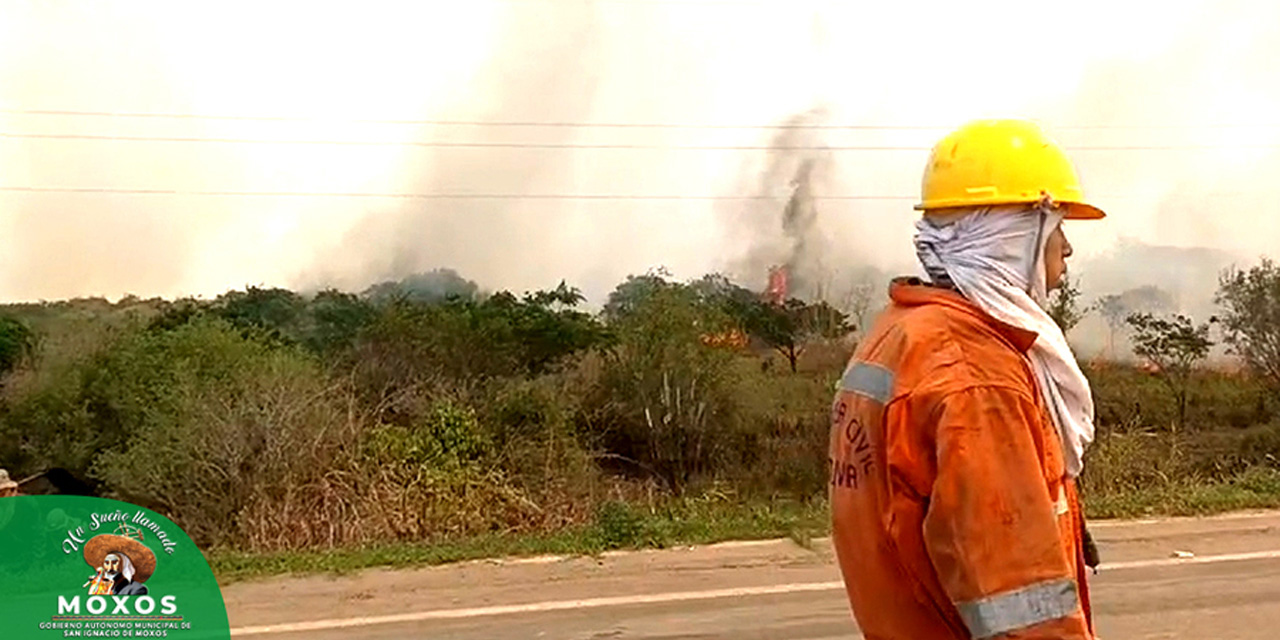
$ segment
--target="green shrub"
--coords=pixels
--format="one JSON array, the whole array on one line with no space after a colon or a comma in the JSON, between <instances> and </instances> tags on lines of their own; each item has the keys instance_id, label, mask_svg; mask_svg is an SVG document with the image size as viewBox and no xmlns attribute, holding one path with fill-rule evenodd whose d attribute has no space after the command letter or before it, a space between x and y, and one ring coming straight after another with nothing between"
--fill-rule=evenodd
<instances>
[{"instance_id":1,"label":"green shrub","mask_svg":"<svg viewBox=\"0 0 1280 640\"><path fill-rule=\"evenodd\" d=\"M62 467L81 478L86 477L94 459L108 439L95 427L93 414L82 394L82 368L67 367L53 370L41 369L9 386L12 398L0 406L4 415L0 422L0 465L19 475L35 473L54 467Z\"/></svg>"},{"instance_id":2,"label":"green shrub","mask_svg":"<svg viewBox=\"0 0 1280 640\"><path fill-rule=\"evenodd\" d=\"M1085 371L1094 392L1098 424L1107 427L1167 428L1177 421L1177 407L1169 398L1167 390L1157 377L1131 365L1109 363L1101 366L1086 367ZM1238 374L1204 369L1193 374L1188 401L1188 431L1207 431L1225 427L1240 428L1269 422L1276 416L1277 407L1266 388L1254 378Z\"/></svg>"},{"instance_id":3,"label":"green shrub","mask_svg":"<svg viewBox=\"0 0 1280 640\"><path fill-rule=\"evenodd\" d=\"M678 496L689 484L737 462L731 445L743 424L732 394L735 383L732 353L702 344L701 336L725 330L729 325L727 318L715 308L698 300L696 293L686 287L669 286L657 290L639 300L611 325L619 341L604 357L599 378L586 407L586 418L593 423L586 431L598 447L663 481L667 488Z\"/></svg>"},{"instance_id":4,"label":"green shrub","mask_svg":"<svg viewBox=\"0 0 1280 640\"><path fill-rule=\"evenodd\" d=\"M215 545L262 536L254 528L255 510L273 510L292 503L306 504L308 492L334 489L321 481L333 471L347 470L345 452L353 445L357 430L344 409L344 396L310 357L292 348L273 348L245 337L224 321L203 319L162 334L145 334L126 342L101 361L89 386L93 397L101 399L96 421L116 427L124 440L104 450L93 463L92 474L101 479L112 495L167 513L202 543ZM351 500L349 486L341 501Z\"/></svg>"},{"instance_id":5,"label":"green shrub","mask_svg":"<svg viewBox=\"0 0 1280 640\"><path fill-rule=\"evenodd\" d=\"M181 394L197 389L212 389L232 376L244 360L264 354L267 347L236 332L224 323L204 321L183 325L171 332L153 332L130 328L98 336L100 343L86 349L88 355L61 354L44 362L29 380L19 382L22 391L6 403L5 428L23 435L22 447L29 465L39 467L62 466L79 475L89 474L97 453L122 448L137 428L155 416L174 414L182 399Z\"/></svg>"},{"instance_id":6,"label":"green shrub","mask_svg":"<svg viewBox=\"0 0 1280 640\"><path fill-rule=\"evenodd\" d=\"M1224 310L1222 321L1225 331L1225 342L1231 346L1231 352L1241 357L1258 377L1266 381L1273 390L1280 393L1280 264L1265 258L1259 263L1246 271L1233 268L1222 274L1216 301Z\"/></svg>"},{"instance_id":7,"label":"green shrub","mask_svg":"<svg viewBox=\"0 0 1280 640\"><path fill-rule=\"evenodd\" d=\"M557 289L533 293L520 298L502 291L481 301L454 298L441 303L423 304L400 300L386 305L357 341L353 365L365 385L379 392L408 386L433 376L462 387L493 378L537 375L546 371L565 358L605 341L607 335L594 317L573 308L583 300L580 293L562 284Z\"/></svg>"},{"instance_id":8,"label":"green shrub","mask_svg":"<svg viewBox=\"0 0 1280 640\"><path fill-rule=\"evenodd\" d=\"M451 470L478 465L491 455L492 445L481 431L474 412L470 409L447 401L436 404L414 427L384 426L373 429L368 436L366 449L375 461Z\"/></svg>"},{"instance_id":9,"label":"green shrub","mask_svg":"<svg viewBox=\"0 0 1280 640\"><path fill-rule=\"evenodd\" d=\"M480 400L480 418L482 426L493 440L498 463L512 483L546 509L548 517L564 523L585 520L596 497L602 490L602 476L595 453L583 444L591 439L576 433L576 417L581 408L582 385L578 376L589 375L590 365L576 365L564 371L527 380L522 379L495 381Z\"/></svg>"},{"instance_id":10,"label":"green shrub","mask_svg":"<svg viewBox=\"0 0 1280 640\"><path fill-rule=\"evenodd\" d=\"M209 302L89 301L27 305L13 312L41 336L37 351L6 377L0 393L0 465L20 475L58 465L100 483L103 493L155 507L178 521L203 545L261 551L429 543L490 534L574 532L596 549L799 529L789 516L757 512L742 505L787 504L786 514L803 513L807 532L826 494L830 404L853 343L829 339L804 343L795 367L761 367L769 346L710 339L743 327L725 300L756 308L754 293L713 278L685 285L650 275L623 283L599 320L575 310L581 296L566 286L520 298L507 294L415 302L394 296L376 303L335 291L307 298L284 290L245 290ZM1177 412L1160 380L1135 366L1088 366L1097 402L1099 439L1088 455L1082 486L1092 513L1199 512L1280 502L1280 401L1252 376L1208 370L1196 373L1189 388L1187 430L1171 430Z\"/></svg>"},{"instance_id":11,"label":"green shrub","mask_svg":"<svg viewBox=\"0 0 1280 640\"><path fill-rule=\"evenodd\" d=\"M600 505L596 513L594 524L596 533L603 547L607 549L614 549L636 545L642 541L645 531L643 516L632 506L623 502L609 501Z\"/></svg>"},{"instance_id":12,"label":"green shrub","mask_svg":"<svg viewBox=\"0 0 1280 640\"><path fill-rule=\"evenodd\" d=\"M1280 466L1280 420L1267 425L1262 425L1245 431L1240 439L1238 451L1241 457L1252 465L1267 466Z\"/></svg>"},{"instance_id":13,"label":"green shrub","mask_svg":"<svg viewBox=\"0 0 1280 640\"><path fill-rule=\"evenodd\" d=\"M734 395L745 415L744 420L748 425L739 444L741 463L728 471L725 477L750 494L771 497L784 497L803 501L826 495L828 479L829 409L835 393L834 384L842 370L836 367L798 375L783 372L763 374L744 366Z\"/></svg>"},{"instance_id":14,"label":"green shrub","mask_svg":"<svg viewBox=\"0 0 1280 640\"><path fill-rule=\"evenodd\" d=\"M32 355L36 351L37 336L28 324L18 319L6 316L0 316L0 381L22 361Z\"/></svg>"}]
</instances>

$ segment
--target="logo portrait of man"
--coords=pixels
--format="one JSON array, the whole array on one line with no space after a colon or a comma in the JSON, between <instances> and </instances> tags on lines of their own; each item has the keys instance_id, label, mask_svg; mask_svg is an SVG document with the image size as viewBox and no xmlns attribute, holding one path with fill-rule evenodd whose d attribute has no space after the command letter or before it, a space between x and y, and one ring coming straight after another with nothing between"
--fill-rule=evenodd
<instances>
[{"instance_id":1,"label":"logo portrait of man","mask_svg":"<svg viewBox=\"0 0 1280 640\"><path fill-rule=\"evenodd\" d=\"M89 588L88 595L147 595L148 590L144 583L151 577L155 570L156 558L153 552L141 542L131 537L111 534L101 534L89 540L84 546L84 560L97 571L84 586Z\"/></svg>"}]
</instances>

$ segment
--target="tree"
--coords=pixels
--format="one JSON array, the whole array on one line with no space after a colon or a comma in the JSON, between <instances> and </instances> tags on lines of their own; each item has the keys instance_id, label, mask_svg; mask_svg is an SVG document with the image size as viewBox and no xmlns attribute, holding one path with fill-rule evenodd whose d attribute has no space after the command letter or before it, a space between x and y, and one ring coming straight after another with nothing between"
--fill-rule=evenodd
<instances>
[{"instance_id":1,"label":"tree","mask_svg":"<svg viewBox=\"0 0 1280 640\"><path fill-rule=\"evenodd\" d=\"M576 309L585 299L581 291L561 281L556 288L527 294L517 301L511 294L503 292L476 306L480 316L492 326L509 328L511 342L509 346L516 354L518 372L533 375L539 374L566 356L602 343L608 339L608 333L594 317Z\"/></svg>"},{"instance_id":2,"label":"tree","mask_svg":"<svg viewBox=\"0 0 1280 640\"><path fill-rule=\"evenodd\" d=\"M154 333L169 332L205 316L224 319L247 335L256 334L267 337L281 344L300 345L318 355L333 356L350 346L361 331L375 319L378 309L370 302L352 294L332 289L323 290L308 298L287 289L249 287L242 291L230 291L209 302L189 298L163 304L160 313L149 322L148 329Z\"/></svg>"},{"instance_id":3,"label":"tree","mask_svg":"<svg viewBox=\"0 0 1280 640\"><path fill-rule=\"evenodd\" d=\"M296 339L300 323L306 307L306 299L289 289L248 287L243 291L230 291L218 297L212 305L212 312L238 327L261 329L273 338L289 341Z\"/></svg>"},{"instance_id":4,"label":"tree","mask_svg":"<svg viewBox=\"0 0 1280 640\"><path fill-rule=\"evenodd\" d=\"M753 313L748 319L747 331L765 343L786 358L793 373L797 371L798 358L803 349L803 345L798 321L800 308L803 304L799 299L789 299L780 306L760 302L752 309Z\"/></svg>"},{"instance_id":5,"label":"tree","mask_svg":"<svg viewBox=\"0 0 1280 640\"><path fill-rule=\"evenodd\" d=\"M362 330L372 322L376 316L376 309L372 304L352 294L330 289L318 292L308 303L306 310L306 320L301 332L302 343L313 352L321 354L332 354L350 346Z\"/></svg>"},{"instance_id":6,"label":"tree","mask_svg":"<svg viewBox=\"0 0 1280 640\"><path fill-rule=\"evenodd\" d=\"M605 319L615 324L643 309L653 300L670 294L688 300L689 304L714 312L730 321L730 327L710 328L701 335L713 335L726 329L736 329L764 343L787 359L793 372L797 371L797 363L807 341L816 337L839 338L850 330L847 314L825 302L809 303L793 297L780 305L770 304L757 293L735 284L722 274L709 274L686 285L666 280L664 272L652 272L643 276L631 276L610 295L604 310Z\"/></svg>"},{"instance_id":7,"label":"tree","mask_svg":"<svg viewBox=\"0 0 1280 640\"><path fill-rule=\"evenodd\" d=\"M453 383L468 383L496 377L537 375L568 355L603 342L608 334L594 317L575 308L584 299L579 291L561 283L556 289L532 293L520 298L503 290L481 301L454 298L442 303L419 303L401 298L384 306L357 340L356 357L373 386L392 390L439 375Z\"/></svg>"},{"instance_id":8,"label":"tree","mask_svg":"<svg viewBox=\"0 0 1280 640\"><path fill-rule=\"evenodd\" d=\"M1093 309L1090 307L1080 308L1078 302L1080 292L1069 276L1064 275L1060 287L1049 296L1049 303L1046 310L1050 316L1065 334L1077 325Z\"/></svg>"},{"instance_id":9,"label":"tree","mask_svg":"<svg viewBox=\"0 0 1280 640\"><path fill-rule=\"evenodd\" d=\"M434 303L441 302L454 298L473 300L479 298L479 287L475 282L465 279L454 270L441 268L428 272L409 275L398 281L385 281L372 286L363 292L362 297L377 305L382 305L400 298L419 303Z\"/></svg>"},{"instance_id":10,"label":"tree","mask_svg":"<svg viewBox=\"0 0 1280 640\"><path fill-rule=\"evenodd\" d=\"M797 316L797 324L802 337L811 338L838 339L853 329L849 323L849 316L845 313L824 301L803 304L796 310Z\"/></svg>"},{"instance_id":11,"label":"tree","mask_svg":"<svg viewBox=\"0 0 1280 640\"><path fill-rule=\"evenodd\" d=\"M739 318L747 332L771 347L786 358L793 373L797 371L798 358L803 352L805 343L814 338L838 338L850 330L847 315L824 302L813 304L792 297L779 306L759 300L745 309L745 314Z\"/></svg>"},{"instance_id":12,"label":"tree","mask_svg":"<svg viewBox=\"0 0 1280 640\"><path fill-rule=\"evenodd\" d=\"M173 330L185 325L202 316L210 309L211 305L209 301L192 298L183 298L172 302L161 301L159 314L152 319L147 326L147 330L153 333L162 333Z\"/></svg>"},{"instance_id":13,"label":"tree","mask_svg":"<svg viewBox=\"0 0 1280 640\"><path fill-rule=\"evenodd\" d=\"M1177 427L1179 431L1185 428L1187 400L1191 376L1197 364L1206 358L1214 343L1209 337L1210 324L1218 322L1215 317L1208 323L1197 325L1188 317L1179 314L1168 320L1146 313L1129 315L1126 321L1134 330L1133 340L1135 354L1148 360L1157 368L1157 374L1173 395L1177 408Z\"/></svg>"},{"instance_id":14,"label":"tree","mask_svg":"<svg viewBox=\"0 0 1280 640\"><path fill-rule=\"evenodd\" d=\"M1114 352L1115 334L1124 327L1127 314L1119 295L1107 295L1098 299L1094 306L1100 312L1108 327L1108 337L1107 352L1109 358Z\"/></svg>"},{"instance_id":15,"label":"tree","mask_svg":"<svg viewBox=\"0 0 1280 640\"><path fill-rule=\"evenodd\" d=\"M849 327L860 332L865 328L875 302L876 287L869 282L860 282L850 286L839 298L840 308L847 314Z\"/></svg>"},{"instance_id":16,"label":"tree","mask_svg":"<svg viewBox=\"0 0 1280 640\"><path fill-rule=\"evenodd\" d=\"M649 300L662 291L678 285L668 279L671 274L659 268L643 275L630 275L611 292L602 310L602 315L607 322L615 323L638 311ZM709 289L716 285L708 283L705 287Z\"/></svg>"},{"instance_id":17,"label":"tree","mask_svg":"<svg viewBox=\"0 0 1280 640\"><path fill-rule=\"evenodd\" d=\"M1239 356L1275 389L1280 392L1280 264L1264 258L1261 263L1247 271L1229 270L1220 277L1220 288L1214 301L1223 308L1224 339L1233 353Z\"/></svg>"},{"instance_id":18,"label":"tree","mask_svg":"<svg viewBox=\"0 0 1280 640\"><path fill-rule=\"evenodd\" d=\"M1104 318L1109 328L1108 343L1108 354L1113 354L1116 333L1128 326L1127 319L1130 315L1137 313L1163 313L1174 309L1174 300L1169 293L1155 286L1147 285L1141 287L1130 289L1118 294L1103 296L1096 301L1094 306Z\"/></svg>"},{"instance_id":19,"label":"tree","mask_svg":"<svg viewBox=\"0 0 1280 640\"><path fill-rule=\"evenodd\" d=\"M16 368L24 359L34 355L36 348L36 335L27 324L17 319L5 316L0 316L0 378Z\"/></svg>"}]
</instances>

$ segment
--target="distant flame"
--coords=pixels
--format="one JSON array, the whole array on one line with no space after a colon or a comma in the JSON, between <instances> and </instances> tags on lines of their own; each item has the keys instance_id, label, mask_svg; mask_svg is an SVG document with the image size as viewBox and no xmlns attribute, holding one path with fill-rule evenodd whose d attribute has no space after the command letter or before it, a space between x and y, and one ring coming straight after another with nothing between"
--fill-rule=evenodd
<instances>
[{"instance_id":1,"label":"distant flame","mask_svg":"<svg viewBox=\"0 0 1280 640\"><path fill-rule=\"evenodd\" d=\"M768 284L765 294L767 299L773 304L780 305L784 304L788 296L788 270L786 266L775 266L770 269Z\"/></svg>"},{"instance_id":2,"label":"distant flame","mask_svg":"<svg viewBox=\"0 0 1280 640\"><path fill-rule=\"evenodd\" d=\"M701 337L701 341L704 345L715 348L723 348L731 350L737 350L746 348L749 344L749 339L745 333L737 329L732 329L727 331L715 334L705 334Z\"/></svg>"}]
</instances>

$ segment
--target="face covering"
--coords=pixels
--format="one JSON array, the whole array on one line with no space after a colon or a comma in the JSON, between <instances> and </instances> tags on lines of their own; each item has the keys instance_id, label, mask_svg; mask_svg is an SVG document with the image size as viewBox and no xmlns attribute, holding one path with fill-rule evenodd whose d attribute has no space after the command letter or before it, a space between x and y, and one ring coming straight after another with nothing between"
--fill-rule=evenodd
<instances>
[{"instance_id":1,"label":"face covering","mask_svg":"<svg viewBox=\"0 0 1280 640\"><path fill-rule=\"evenodd\" d=\"M1074 478L1082 472L1084 451L1094 437L1094 407L1090 387L1064 335L1044 309L1048 296L1044 267L1044 249L1050 234L1062 223L1063 213L1045 202L1037 205L970 209L944 216L926 216L917 223L916 250L921 264L934 282L954 286L961 294L996 320L1036 333L1038 337L1027 354L1039 389L1062 442L1067 475Z\"/></svg>"}]
</instances>

